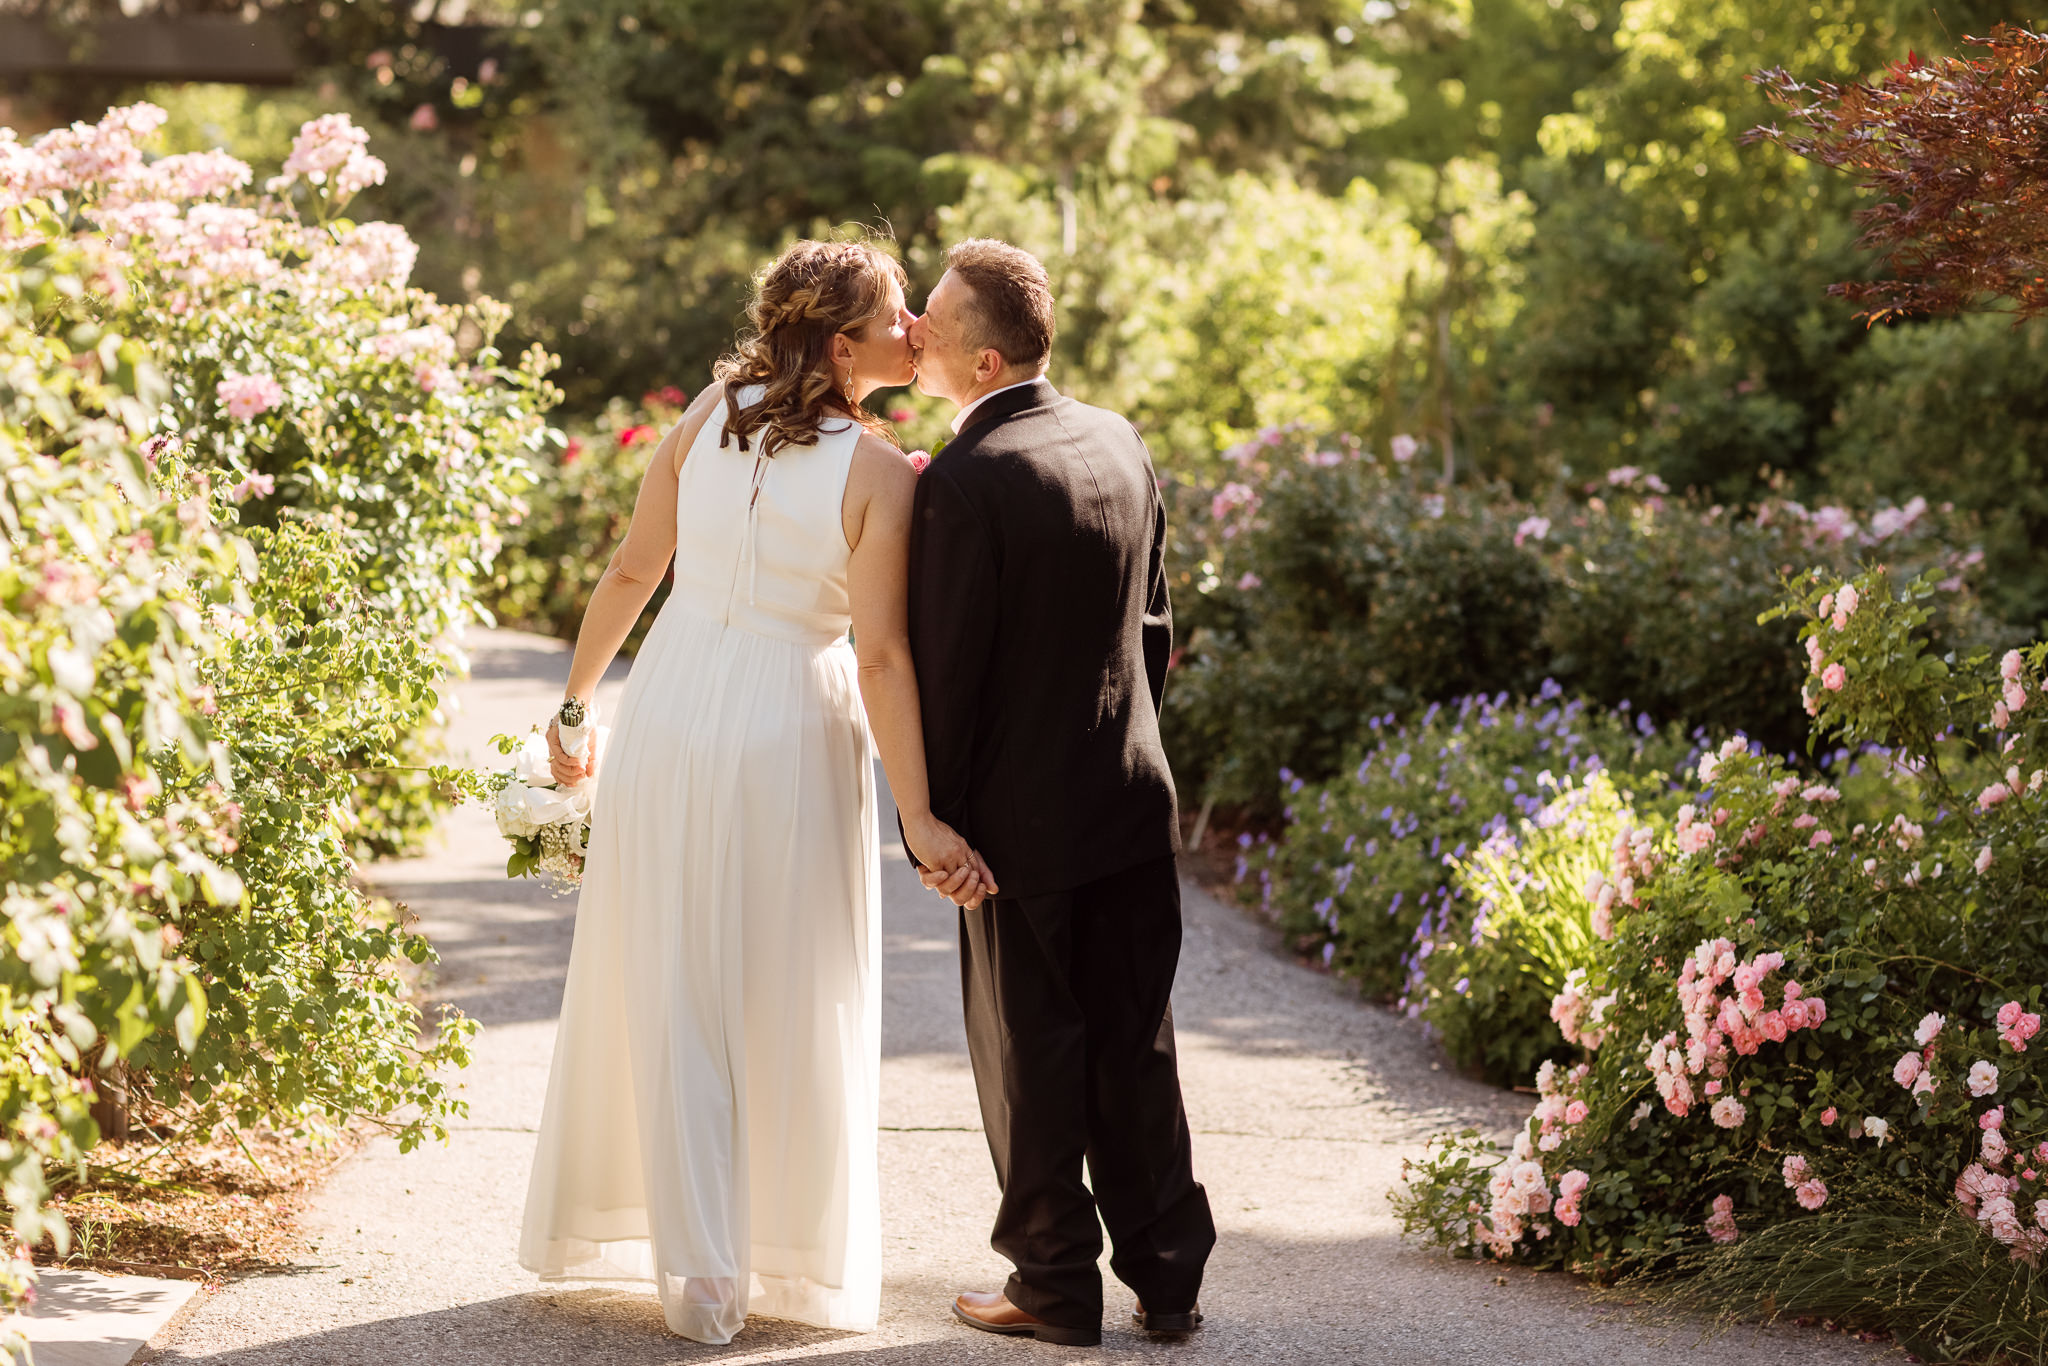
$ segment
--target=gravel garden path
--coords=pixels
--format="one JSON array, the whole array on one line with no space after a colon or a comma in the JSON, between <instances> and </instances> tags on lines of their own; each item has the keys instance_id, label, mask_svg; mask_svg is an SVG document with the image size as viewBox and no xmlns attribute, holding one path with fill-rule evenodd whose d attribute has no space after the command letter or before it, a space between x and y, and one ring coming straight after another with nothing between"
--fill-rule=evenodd
<instances>
[{"instance_id":1,"label":"gravel garden path","mask_svg":"<svg viewBox=\"0 0 2048 1366\"><path fill-rule=\"evenodd\" d=\"M515 1264L517 1230L573 927L574 902L503 878L503 851L486 812L465 808L449 817L437 852L373 868L373 881L422 916L443 958L431 993L484 1023L465 1086L472 1111L449 1142L404 1155L380 1140L343 1165L315 1198L306 1229L315 1248L292 1273L244 1279L209 1297L149 1356L158 1362L256 1366L377 1363L618 1363L817 1361L854 1364L1063 1361L1514 1363L1638 1362L1677 1349L1697 1365L1900 1361L1899 1354L1810 1330L1739 1331L1702 1343L1698 1331L1650 1328L1625 1309L1596 1303L1568 1278L1458 1263L1402 1244L1384 1195L1431 1131L1470 1123L1505 1130L1526 1113L1527 1100L1455 1076L1413 1023L1360 1003L1347 988L1279 955L1268 930L1188 883L1185 943L1174 1003L1197 1171L1209 1192L1221 1234L1202 1299L1210 1323L1183 1345L1149 1341L1127 1329L1130 1293L1108 1280L1109 1323L1101 1351L1042 1346L978 1335L949 1319L948 1300L959 1289L999 1287L1008 1269L986 1244L996 1198L960 1029L954 910L920 888L893 839L886 842L882 1150L885 1285L880 1331L856 1336L756 1318L729 1347L706 1347L667 1335L650 1288L540 1283ZM492 732L523 730L558 700L569 657L561 643L513 632L478 632L452 735L456 750L481 761Z\"/></svg>"}]
</instances>

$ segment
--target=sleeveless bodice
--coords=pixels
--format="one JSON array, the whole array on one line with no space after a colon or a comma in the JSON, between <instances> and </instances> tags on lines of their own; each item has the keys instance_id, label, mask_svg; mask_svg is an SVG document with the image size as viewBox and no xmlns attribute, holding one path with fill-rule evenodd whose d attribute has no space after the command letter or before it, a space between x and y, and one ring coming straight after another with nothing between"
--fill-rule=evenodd
<instances>
[{"instance_id":1,"label":"sleeveless bodice","mask_svg":"<svg viewBox=\"0 0 2048 1366\"><path fill-rule=\"evenodd\" d=\"M761 456L763 431L757 429L743 453L734 439L721 446L728 408L722 399L701 429L682 466L678 482L677 543L671 605L754 634L821 649L846 636L850 627L849 558L842 518L844 491L860 427L848 420L828 421L813 445L783 447L772 457ZM760 387L742 390L742 404L757 399Z\"/></svg>"}]
</instances>

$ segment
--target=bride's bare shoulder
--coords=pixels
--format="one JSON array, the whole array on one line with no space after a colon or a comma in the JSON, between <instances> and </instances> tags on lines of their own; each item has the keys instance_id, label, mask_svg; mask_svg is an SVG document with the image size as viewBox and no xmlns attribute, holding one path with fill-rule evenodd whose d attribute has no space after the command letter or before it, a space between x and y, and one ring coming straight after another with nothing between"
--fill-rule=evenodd
<instances>
[{"instance_id":1,"label":"bride's bare shoulder","mask_svg":"<svg viewBox=\"0 0 2048 1366\"><path fill-rule=\"evenodd\" d=\"M678 474L703 427L724 397L724 386L715 380L699 391L669 434L670 456L671 464Z\"/></svg>"},{"instance_id":2,"label":"bride's bare shoulder","mask_svg":"<svg viewBox=\"0 0 2048 1366\"><path fill-rule=\"evenodd\" d=\"M907 492L914 487L918 469L911 456L889 441L872 433L863 432L855 444L852 475L872 484L878 490L886 489Z\"/></svg>"}]
</instances>

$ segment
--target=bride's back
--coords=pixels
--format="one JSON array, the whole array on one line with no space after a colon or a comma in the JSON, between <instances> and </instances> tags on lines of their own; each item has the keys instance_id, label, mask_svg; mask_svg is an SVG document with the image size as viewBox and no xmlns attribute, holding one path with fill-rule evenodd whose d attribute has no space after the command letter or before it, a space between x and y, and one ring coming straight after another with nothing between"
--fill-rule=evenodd
<instances>
[{"instance_id":1,"label":"bride's back","mask_svg":"<svg viewBox=\"0 0 2048 1366\"><path fill-rule=\"evenodd\" d=\"M824 648L847 634L850 623L847 544L841 516L846 483L861 428L848 419L827 420L814 444L782 447L771 457L762 455L762 435L757 432L746 451L724 433L729 408L722 399L704 424L685 459L677 483L677 533L672 600L690 612L757 635ZM756 400L763 390L753 386L739 391L742 405Z\"/></svg>"}]
</instances>

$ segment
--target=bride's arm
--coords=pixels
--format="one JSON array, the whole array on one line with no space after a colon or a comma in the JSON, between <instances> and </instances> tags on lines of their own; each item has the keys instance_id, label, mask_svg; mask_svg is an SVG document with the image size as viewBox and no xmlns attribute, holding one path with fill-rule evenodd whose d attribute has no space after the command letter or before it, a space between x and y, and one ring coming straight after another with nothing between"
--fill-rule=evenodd
<instances>
[{"instance_id":1,"label":"bride's arm","mask_svg":"<svg viewBox=\"0 0 2048 1366\"><path fill-rule=\"evenodd\" d=\"M849 565L849 591L862 698L913 857L925 867L951 871L956 875L943 890L952 895L978 875L984 896L997 891L992 876L959 834L932 813L917 682L908 635L908 567L912 501L918 475L902 452L878 438L863 436L856 448L845 504L845 528L852 553Z\"/></svg>"},{"instance_id":2,"label":"bride's arm","mask_svg":"<svg viewBox=\"0 0 2048 1366\"><path fill-rule=\"evenodd\" d=\"M722 393L722 387L714 383L703 389L653 454L640 487L626 535L614 552L591 596L580 625L565 696L588 701L665 574L676 547L678 478L683 461ZM552 722L548 728L556 781L577 782L583 775L583 765L559 751Z\"/></svg>"}]
</instances>

